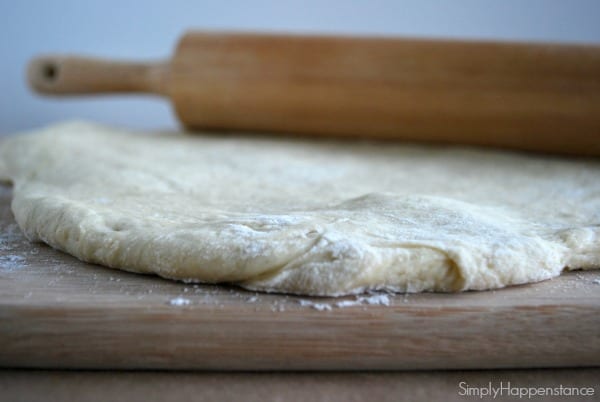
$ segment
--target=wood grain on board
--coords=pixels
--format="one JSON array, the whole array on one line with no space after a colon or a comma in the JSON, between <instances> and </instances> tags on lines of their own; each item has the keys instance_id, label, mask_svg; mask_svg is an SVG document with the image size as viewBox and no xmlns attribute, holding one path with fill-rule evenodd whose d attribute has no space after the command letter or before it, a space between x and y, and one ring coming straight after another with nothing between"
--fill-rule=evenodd
<instances>
[{"instance_id":1,"label":"wood grain on board","mask_svg":"<svg viewBox=\"0 0 600 402\"><path fill-rule=\"evenodd\" d=\"M362 303L351 297L338 299L259 294L228 286L183 284L154 277L128 273L85 263L41 244L31 244L23 237L10 212L11 189L2 186L0 195L0 366L40 368L276 370L451 369L600 366L600 271L571 272L553 280L494 291L453 294L401 294L388 296L389 305ZM350 306L338 307L340 301L351 301Z\"/></svg>"}]
</instances>

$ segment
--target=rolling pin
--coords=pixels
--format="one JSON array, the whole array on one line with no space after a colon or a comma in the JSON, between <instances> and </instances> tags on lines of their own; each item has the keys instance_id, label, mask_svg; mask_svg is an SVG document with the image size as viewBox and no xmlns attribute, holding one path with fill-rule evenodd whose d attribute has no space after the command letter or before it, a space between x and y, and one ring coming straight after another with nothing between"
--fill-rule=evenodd
<instances>
[{"instance_id":1,"label":"rolling pin","mask_svg":"<svg viewBox=\"0 0 600 402\"><path fill-rule=\"evenodd\" d=\"M46 56L35 59L28 65L28 79L32 88L41 94L58 95L125 93L149 93L170 98L179 119L188 129L216 129L292 133L465 144L557 153L600 156L600 46L583 45L427 40L372 37L316 36L214 32L189 32L181 39L171 60L154 63L121 62L72 56Z\"/></svg>"}]
</instances>

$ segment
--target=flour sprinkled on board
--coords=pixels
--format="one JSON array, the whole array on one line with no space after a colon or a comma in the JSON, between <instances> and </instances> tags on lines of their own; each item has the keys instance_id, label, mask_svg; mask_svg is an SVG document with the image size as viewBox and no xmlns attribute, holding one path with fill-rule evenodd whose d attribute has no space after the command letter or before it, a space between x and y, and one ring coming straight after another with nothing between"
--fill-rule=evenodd
<instances>
[{"instance_id":1,"label":"flour sprinkled on board","mask_svg":"<svg viewBox=\"0 0 600 402\"><path fill-rule=\"evenodd\" d=\"M0 250L4 251L13 249L21 243L26 243L26 240L15 223L5 226L7 227L2 228L2 232L0 234Z\"/></svg>"},{"instance_id":2,"label":"flour sprinkled on board","mask_svg":"<svg viewBox=\"0 0 600 402\"><path fill-rule=\"evenodd\" d=\"M22 267L26 266L24 257L17 255L2 255L0 258L0 267L4 269L9 269L9 270L22 268Z\"/></svg>"},{"instance_id":3,"label":"flour sprinkled on board","mask_svg":"<svg viewBox=\"0 0 600 402\"><path fill-rule=\"evenodd\" d=\"M340 308L361 306L368 305L376 305L391 306L391 298L386 294L373 294L368 296L356 296L354 300L344 300L333 303L317 303L304 299L299 300L299 305L306 307L310 307L320 311L327 311L332 310L332 307Z\"/></svg>"},{"instance_id":4,"label":"flour sprinkled on board","mask_svg":"<svg viewBox=\"0 0 600 402\"><path fill-rule=\"evenodd\" d=\"M190 305L191 301L192 300L181 297L178 297L169 300L168 304L172 306L185 306Z\"/></svg>"},{"instance_id":5,"label":"flour sprinkled on board","mask_svg":"<svg viewBox=\"0 0 600 402\"><path fill-rule=\"evenodd\" d=\"M13 223L1 229L0 238L0 251L4 255L0 255L0 268L7 270L19 269L28 265L22 251L20 254L16 254L28 244L28 242L21 232L17 225Z\"/></svg>"},{"instance_id":6,"label":"flour sprinkled on board","mask_svg":"<svg viewBox=\"0 0 600 402\"><path fill-rule=\"evenodd\" d=\"M375 295L364 297L360 297L359 296L358 301L364 304L378 305L382 305L389 306L391 302L389 296L386 294L375 294Z\"/></svg>"},{"instance_id":7,"label":"flour sprinkled on board","mask_svg":"<svg viewBox=\"0 0 600 402\"><path fill-rule=\"evenodd\" d=\"M306 307L310 307L319 311L327 311L332 309L331 305L326 303L315 303L309 300L300 299L299 302L300 305Z\"/></svg>"}]
</instances>

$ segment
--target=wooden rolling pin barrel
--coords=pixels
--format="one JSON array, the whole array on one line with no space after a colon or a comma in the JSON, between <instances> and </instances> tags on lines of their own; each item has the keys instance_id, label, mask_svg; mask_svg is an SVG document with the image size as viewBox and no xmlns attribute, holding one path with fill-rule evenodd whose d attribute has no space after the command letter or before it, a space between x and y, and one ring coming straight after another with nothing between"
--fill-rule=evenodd
<instances>
[{"instance_id":1,"label":"wooden rolling pin barrel","mask_svg":"<svg viewBox=\"0 0 600 402\"><path fill-rule=\"evenodd\" d=\"M149 93L169 97L181 122L190 129L218 129L327 135L482 145L536 151L593 156L600 156L600 46L584 45L509 43L264 34L192 32L181 38L172 60L159 63L126 63L71 56L45 56L33 60L28 67L28 78L32 87L40 93L56 95L115 93Z\"/></svg>"}]
</instances>

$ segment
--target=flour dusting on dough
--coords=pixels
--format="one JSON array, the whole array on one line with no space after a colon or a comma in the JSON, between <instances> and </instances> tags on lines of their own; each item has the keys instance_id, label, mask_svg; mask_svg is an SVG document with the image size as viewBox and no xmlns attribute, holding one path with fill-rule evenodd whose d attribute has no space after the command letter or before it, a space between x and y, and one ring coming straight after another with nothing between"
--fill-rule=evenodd
<instances>
[{"instance_id":1,"label":"flour dusting on dough","mask_svg":"<svg viewBox=\"0 0 600 402\"><path fill-rule=\"evenodd\" d=\"M42 241L83 260L133 272L152 273L186 282L235 283L252 290L312 295L339 296L373 290L400 292L481 290L543 280L559 275L563 270L600 268L600 161L451 147L333 141L316 141L235 134L133 133L82 122L71 122L8 138L0 143L0 178L14 182L13 210L17 222L29 240ZM376 301L385 305L384 296Z\"/></svg>"}]
</instances>

